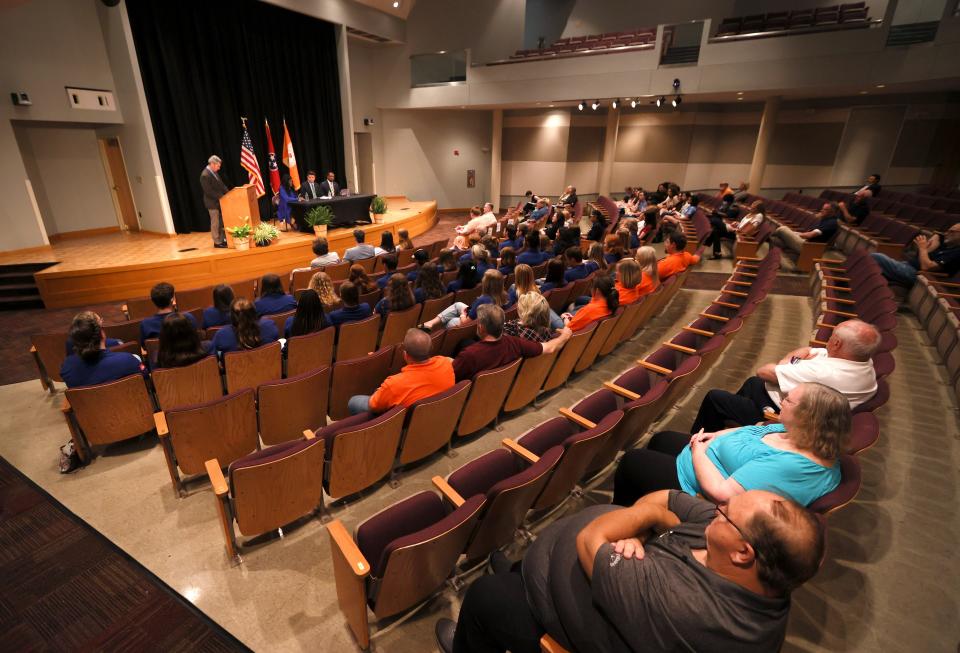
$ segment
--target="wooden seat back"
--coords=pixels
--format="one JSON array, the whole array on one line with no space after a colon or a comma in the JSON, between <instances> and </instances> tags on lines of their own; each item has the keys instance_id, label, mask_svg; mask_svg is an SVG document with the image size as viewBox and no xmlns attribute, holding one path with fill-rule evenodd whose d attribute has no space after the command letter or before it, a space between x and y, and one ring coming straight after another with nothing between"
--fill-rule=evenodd
<instances>
[{"instance_id":1,"label":"wooden seat back","mask_svg":"<svg viewBox=\"0 0 960 653\"><path fill-rule=\"evenodd\" d=\"M450 327L445 330L441 350L441 355L453 357L456 350L460 342L466 339L476 338L477 321L472 321L467 324Z\"/></svg>"},{"instance_id":2,"label":"wooden seat back","mask_svg":"<svg viewBox=\"0 0 960 653\"><path fill-rule=\"evenodd\" d=\"M370 421L339 433L334 437L332 451L329 456L325 485L328 494L335 499L353 494L369 487L386 476L391 470L398 446L406 412L403 407L398 406Z\"/></svg>"},{"instance_id":3,"label":"wooden seat back","mask_svg":"<svg viewBox=\"0 0 960 653\"><path fill-rule=\"evenodd\" d=\"M409 329L416 327L419 322L422 309L421 304L415 304L411 307L401 311L390 311L387 316L381 336L379 346L381 348L401 343Z\"/></svg>"},{"instance_id":4,"label":"wooden seat back","mask_svg":"<svg viewBox=\"0 0 960 653\"><path fill-rule=\"evenodd\" d=\"M324 367L285 379L268 382L258 386L257 391L260 436L265 445L277 444L300 438L305 429L315 430L326 425L328 398L332 371L330 367Z\"/></svg>"},{"instance_id":5,"label":"wooden seat back","mask_svg":"<svg viewBox=\"0 0 960 653\"><path fill-rule=\"evenodd\" d=\"M339 420L349 416L348 405L349 399L355 395L372 395L390 373L394 354L394 347L390 346L350 360L339 360L333 365L328 410L330 417L334 420Z\"/></svg>"},{"instance_id":6,"label":"wooden seat back","mask_svg":"<svg viewBox=\"0 0 960 653\"><path fill-rule=\"evenodd\" d=\"M242 297L254 301L257 297L257 290L259 279L255 278L229 283L234 293L235 298L239 298Z\"/></svg>"},{"instance_id":7,"label":"wooden seat back","mask_svg":"<svg viewBox=\"0 0 960 653\"><path fill-rule=\"evenodd\" d=\"M612 352L622 340L625 331L635 320L637 314L642 308L643 303L639 301L622 307L622 313L613 329L599 349L599 356L605 356Z\"/></svg>"},{"instance_id":8,"label":"wooden seat back","mask_svg":"<svg viewBox=\"0 0 960 653\"><path fill-rule=\"evenodd\" d=\"M274 322L275 326L276 326L279 337L285 337L285 325L288 318L295 316L296 312L295 309L287 312L263 316Z\"/></svg>"},{"instance_id":9,"label":"wooden seat back","mask_svg":"<svg viewBox=\"0 0 960 653\"><path fill-rule=\"evenodd\" d=\"M291 293L308 287L310 280L318 270L309 267L305 268L298 268L291 270L289 284Z\"/></svg>"},{"instance_id":10,"label":"wooden seat back","mask_svg":"<svg viewBox=\"0 0 960 653\"><path fill-rule=\"evenodd\" d=\"M279 342L275 342L250 350L243 350L225 353L223 357L227 391L233 393L246 388L252 389L265 382L280 379L282 375L281 346Z\"/></svg>"},{"instance_id":11,"label":"wooden seat back","mask_svg":"<svg viewBox=\"0 0 960 653\"><path fill-rule=\"evenodd\" d=\"M143 298L130 299L125 302L126 308L126 313L128 320L140 320L144 318L149 317L157 313L157 307L149 297Z\"/></svg>"},{"instance_id":12,"label":"wooden seat back","mask_svg":"<svg viewBox=\"0 0 960 653\"><path fill-rule=\"evenodd\" d=\"M601 348L613 331L623 314L622 309L618 309L616 313L599 321L593 335L584 350L574 367L574 372L579 373L591 367L598 355Z\"/></svg>"},{"instance_id":13,"label":"wooden seat back","mask_svg":"<svg viewBox=\"0 0 960 653\"><path fill-rule=\"evenodd\" d=\"M449 442L460 418L472 385L470 381L461 381L449 390L434 396L423 399L410 406L408 413L407 425L399 453L399 463L405 465L423 459L439 450Z\"/></svg>"},{"instance_id":14,"label":"wooden seat back","mask_svg":"<svg viewBox=\"0 0 960 653\"><path fill-rule=\"evenodd\" d=\"M381 317L375 313L368 318L354 322L342 324L338 328L338 340L335 361L345 361L363 357L377 348L377 341Z\"/></svg>"},{"instance_id":15,"label":"wooden seat back","mask_svg":"<svg viewBox=\"0 0 960 653\"><path fill-rule=\"evenodd\" d=\"M177 466L184 474L191 475L204 473L206 460L216 459L224 466L258 448L257 421L254 390L248 388L210 402L178 408L165 412L166 422Z\"/></svg>"},{"instance_id":16,"label":"wooden seat back","mask_svg":"<svg viewBox=\"0 0 960 653\"><path fill-rule=\"evenodd\" d=\"M134 319L129 321L112 324L104 324L102 328L107 337L121 340L125 342L130 341L140 342L140 325L143 319Z\"/></svg>"},{"instance_id":17,"label":"wooden seat back","mask_svg":"<svg viewBox=\"0 0 960 653\"><path fill-rule=\"evenodd\" d=\"M298 376L309 371L326 367L332 364L336 328L331 326L310 334L292 337L287 340L287 377Z\"/></svg>"},{"instance_id":18,"label":"wooden seat back","mask_svg":"<svg viewBox=\"0 0 960 653\"><path fill-rule=\"evenodd\" d=\"M474 433L494 421L497 417L514 379L523 361L518 359L508 364L491 370L478 373L473 380L469 396L464 407L457 429L457 435L461 437Z\"/></svg>"},{"instance_id":19,"label":"wooden seat back","mask_svg":"<svg viewBox=\"0 0 960 653\"><path fill-rule=\"evenodd\" d=\"M546 392L554 389L564 384L572 372L574 367L593 336L598 323L594 323L574 333L561 350L554 365L543 384L542 390Z\"/></svg>"},{"instance_id":20,"label":"wooden seat back","mask_svg":"<svg viewBox=\"0 0 960 653\"><path fill-rule=\"evenodd\" d=\"M438 298L428 299L422 303L421 322L429 321L438 315L443 310L451 305L454 300L454 293L448 293Z\"/></svg>"},{"instance_id":21,"label":"wooden seat back","mask_svg":"<svg viewBox=\"0 0 960 653\"><path fill-rule=\"evenodd\" d=\"M544 382L557 359L559 351L543 354L525 359L519 370L510 390L504 402L503 408L504 412L519 410L535 400Z\"/></svg>"},{"instance_id":22,"label":"wooden seat back","mask_svg":"<svg viewBox=\"0 0 960 653\"><path fill-rule=\"evenodd\" d=\"M182 406L213 401L223 395L223 389L219 367L215 356L208 356L195 363L183 367L155 369L151 375L160 409L166 411Z\"/></svg>"},{"instance_id":23,"label":"wooden seat back","mask_svg":"<svg viewBox=\"0 0 960 653\"><path fill-rule=\"evenodd\" d=\"M482 288L479 282L474 288L458 290L455 295L455 302L461 302L466 304L469 306L482 294Z\"/></svg>"},{"instance_id":24,"label":"wooden seat back","mask_svg":"<svg viewBox=\"0 0 960 653\"><path fill-rule=\"evenodd\" d=\"M31 341L40 368L41 378L44 382L44 388L47 384L46 379L61 382L60 370L66 358L66 342L68 337L68 333L48 333L32 335Z\"/></svg>"},{"instance_id":25,"label":"wooden seat back","mask_svg":"<svg viewBox=\"0 0 960 653\"><path fill-rule=\"evenodd\" d=\"M180 311L189 311L193 309L201 309L213 305L213 286L206 286L204 287L186 290L179 290L176 292L177 306Z\"/></svg>"},{"instance_id":26,"label":"wooden seat back","mask_svg":"<svg viewBox=\"0 0 960 653\"><path fill-rule=\"evenodd\" d=\"M155 425L153 418L154 408L142 374L134 374L118 380L99 385L65 390L65 397L72 410L73 418L89 445L104 445L128 439L153 430Z\"/></svg>"},{"instance_id":27,"label":"wooden seat back","mask_svg":"<svg viewBox=\"0 0 960 653\"><path fill-rule=\"evenodd\" d=\"M349 269L352 263L348 261L344 261L339 263L325 266L321 269L330 277L331 281L341 281L347 279L349 275Z\"/></svg>"}]
</instances>

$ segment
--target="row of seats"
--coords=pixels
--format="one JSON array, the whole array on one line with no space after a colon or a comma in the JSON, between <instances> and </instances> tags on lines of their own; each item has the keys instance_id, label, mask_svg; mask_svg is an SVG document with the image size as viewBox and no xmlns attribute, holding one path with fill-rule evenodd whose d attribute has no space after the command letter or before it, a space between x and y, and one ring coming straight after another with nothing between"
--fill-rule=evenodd
<instances>
[{"instance_id":1,"label":"row of seats","mask_svg":"<svg viewBox=\"0 0 960 653\"><path fill-rule=\"evenodd\" d=\"M948 278L944 275L935 273L922 273L917 279L908 296L909 305L917 317L946 368L949 383L960 402L960 276Z\"/></svg>"},{"instance_id":2,"label":"row of seats","mask_svg":"<svg viewBox=\"0 0 960 653\"><path fill-rule=\"evenodd\" d=\"M619 51L629 49L647 49L652 48L656 39L656 27L629 30L592 35L568 37L559 39L547 48L522 49L510 56L510 60L525 60L533 58L539 58L576 55L600 51Z\"/></svg>"},{"instance_id":3,"label":"row of seats","mask_svg":"<svg viewBox=\"0 0 960 653\"><path fill-rule=\"evenodd\" d=\"M924 195L939 197L945 197L953 199L960 199L960 190L956 187L927 185L921 188L919 192Z\"/></svg>"},{"instance_id":4,"label":"row of seats","mask_svg":"<svg viewBox=\"0 0 960 653\"><path fill-rule=\"evenodd\" d=\"M872 210L889 213L888 209L893 205L897 205L928 209L938 212L954 214L960 214L960 197L953 197L924 193L911 193L885 190L877 197L868 198L868 204ZM852 193L830 189L824 189L819 197L834 201L849 201Z\"/></svg>"},{"instance_id":5,"label":"row of seats","mask_svg":"<svg viewBox=\"0 0 960 653\"><path fill-rule=\"evenodd\" d=\"M856 2L810 9L802 9L724 18L716 31L716 37L751 36L773 36L788 30L801 30L805 31L864 26L869 23L869 9L864 2Z\"/></svg>"}]
</instances>

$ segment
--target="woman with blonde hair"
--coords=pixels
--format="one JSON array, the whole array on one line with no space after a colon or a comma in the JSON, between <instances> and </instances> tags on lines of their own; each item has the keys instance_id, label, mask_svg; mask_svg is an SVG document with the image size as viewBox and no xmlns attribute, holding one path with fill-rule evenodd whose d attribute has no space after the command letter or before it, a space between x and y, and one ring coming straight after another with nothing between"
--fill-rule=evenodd
<instances>
[{"instance_id":1,"label":"woman with blonde hair","mask_svg":"<svg viewBox=\"0 0 960 653\"><path fill-rule=\"evenodd\" d=\"M653 292L660 284L658 274L656 250L650 246L643 246L638 249L635 258L641 269L641 280L639 284L636 288L638 298Z\"/></svg>"},{"instance_id":2,"label":"woman with blonde hair","mask_svg":"<svg viewBox=\"0 0 960 653\"><path fill-rule=\"evenodd\" d=\"M442 324L446 328L462 325L477 319L477 309L484 304L493 304L505 308L511 304L508 295L504 288L504 277L497 269L488 269L483 276L481 284L482 291L480 296L469 306L463 302L455 302L450 306L442 311L438 316L422 325L426 328L431 329L438 324Z\"/></svg>"},{"instance_id":3,"label":"woman with blonde hair","mask_svg":"<svg viewBox=\"0 0 960 653\"><path fill-rule=\"evenodd\" d=\"M340 299L336 292L334 285L328 274L324 272L317 272L311 278L308 284L308 289L314 290L319 296L324 309L329 309L340 304Z\"/></svg>"},{"instance_id":4,"label":"woman with blonde hair","mask_svg":"<svg viewBox=\"0 0 960 653\"><path fill-rule=\"evenodd\" d=\"M634 259L624 258L617 265L617 280L615 286L619 296L619 301L620 305L626 305L634 303L640 299L637 289L641 281L642 272L640 266Z\"/></svg>"},{"instance_id":5,"label":"woman with blonde hair","mask_svg":"<svg viewBox=\"0 0 960 653\"><path fill-rule=\"evenodd\" d=\"M551 311L547 300L537 292L528 292L520 295L517 302L518 318L504 323L503 332L508 335L519 337L535 342L543 343L553 339L557 335L550 323L550 315Z\"/></svg>"},{"instance_id":6,"label":"woman with blonde hair","mask_svg":"<svg viewBox=\"0 0 960 653\"><path fill-rule=\"evenodd\" d=\"M584 263L588 271L588 274L598 270L603 271L607 270L608 264L604 255L604 246L599 242L593 242L590 246Z\"/></svg>"},{"instance_id":7,"label":"woman with blonde hair","mask_svg":"<svg viewBox=\"0 0 960 653\"><path fill-rule=\"evenodd\" d=\"M532 267L522 263L515 266L514 271L514 283L510 288L508 292L508 300L510 304L515 303L519 297L527 293L534 293L541 294L535 280L535 275Z\"/></svg>"},{"instance_id":8,"label":"woman with blonde hair","mask_svg":"<svg viewBox=\"0 0 960 653\"><path fill-rule=\"evenodd\" d=\"M409 235L409 231L405 229L401 229L397 232L399 244L397 248L403 250L412 249L416 249Z\"/></svg>"}]
</instances>

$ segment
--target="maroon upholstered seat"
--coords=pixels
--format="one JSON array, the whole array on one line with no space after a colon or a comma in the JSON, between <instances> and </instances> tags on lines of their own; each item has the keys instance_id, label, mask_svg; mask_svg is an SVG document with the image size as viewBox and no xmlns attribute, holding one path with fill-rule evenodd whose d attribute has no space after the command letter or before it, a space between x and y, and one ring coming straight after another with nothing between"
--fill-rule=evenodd
<instances>
[{"instance_id":1,"label":"maroon upholstered seat","mask_svg":"<svg viewBox=\"0 0 960 653\"><path fill-rule=\"evenodd\" d=\"M854 456L845 454L840 456L841 474L841 480L837 488L814 501L807 507L813 512L827 514L842 507L852 501L860 490L862 479L862 473L860 465Z\"/></svg>"}]
</instances>

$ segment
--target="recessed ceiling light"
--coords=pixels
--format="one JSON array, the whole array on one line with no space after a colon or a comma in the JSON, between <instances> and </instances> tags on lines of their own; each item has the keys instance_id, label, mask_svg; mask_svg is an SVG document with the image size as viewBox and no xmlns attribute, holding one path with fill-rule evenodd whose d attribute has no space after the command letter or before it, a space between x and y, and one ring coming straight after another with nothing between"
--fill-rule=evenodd
<instances>
[{"instance_id":1,"label":"recessed ceiling light","mask_svg":"<svg viewBox=\"0 0 960 653\"><path fill-rule=\"evenodd\" d=\"M868 93L869 92L865 90L861 90L859 93L859 94L864 95Z\"/></svg>"},{"instance_id":2,"label":"recessed ceiling light","mask_svg":"<svg viewBox=\"0 0 960 653\"><path fill-rule=\"evenodd\" d=\"M741 97L738 97L737 100L739 101L741 101L745 98Z\"/></svg>"},{"instance_id":3,"label":"recessed ceiling light","mask_svg":"<svg viewBox=\"0 0 960 653\"><path fill-rule=\"evenodd\" d=\"M399 8L400 4L399 0L395 0L392 4L393 8Z\"/></svg>"},{"instance_id":4,"label":"recessed ceiling light","mask_svg":"<svg viewBox=\"0 0 960 653\"><path fill-rule=\"evenodd\" d=\"M741 91L740 91L736 93L738 94L736 95L742 95L745 93Z\"/></svg>"},{"instance_id":5,"label":"recessed ceiling light","mask_svg":"<svg viewBox=\"0 0 960 653\"><path fill-rule=\"evenodd\" d=\"M550 109L551 108L555 107L555 104L549 104Z\"/></svg>"},{"instance_id":6,"label":"recessed ceiling light","mask_svg":"<svg viewBox=\"0 0 960 653\"><path fill-rule=\"evenodd\" d=\"M876 88L880 89L885 88L885 84L878 84L877 83Z\"/></svg>"}]
</instances>

